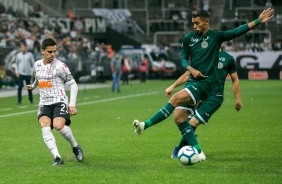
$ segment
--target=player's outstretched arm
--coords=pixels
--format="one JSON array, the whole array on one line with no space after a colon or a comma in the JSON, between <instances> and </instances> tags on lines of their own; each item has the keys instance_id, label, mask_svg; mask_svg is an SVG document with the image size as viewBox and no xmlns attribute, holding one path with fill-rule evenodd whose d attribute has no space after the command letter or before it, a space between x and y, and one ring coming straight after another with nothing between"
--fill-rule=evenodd
<instances>
[{"instance_id":1,"label":"player's outstretched arm","mask_svg":"<svg viewBox=\"0 0 282 184\"><path fill-rule=\"evenodd\" d=\"M264 23L271 19L274 15L274 9L270 8L267 8L269 9L263 10L263 11L259 16L259 18L249 23L248 22L248 27L250 28L254 28L256 26L262 23Z\"/></svg>"}]
</instances>

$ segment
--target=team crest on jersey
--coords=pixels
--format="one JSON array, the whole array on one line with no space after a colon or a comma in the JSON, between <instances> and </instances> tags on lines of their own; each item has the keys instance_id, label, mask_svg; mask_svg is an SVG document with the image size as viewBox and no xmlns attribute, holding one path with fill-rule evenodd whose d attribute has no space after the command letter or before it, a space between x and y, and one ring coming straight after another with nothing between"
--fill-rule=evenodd
<instances>
[{"instance_id":1,"label":"team crest on jersey","mask_svg":"<svg viewBox=\"0 0 282 184\"><path fill-rule=\"evenodd\" d=\"M201 44L201 47L204 49L208 47L208 43L205 39Z\"/></svg>"},{"instance_id":2,"label":"team crest on jersey","mask_svg":"<svg viewBox=\"0 0 282 184\"><path fill-rule=\"evenodd\" d=\"M52 73L52 69L50 68L49 67L46 71L47 76L48 75L51 75Z\"/></svg>"},{"instance_id":3,"label":"team crest on jersey","mask_svg":"<svg viewBox=\"0 0 282 184\"><path fill-rule=\"evenodd\" d=\"M203 42L201 43L201 47L204 49L208 47L208 42L207 41L209 38L209 36L205 37L207 38L203 38Z\"/></svg>"},{"instance_id":4,"label":"team crest on jersey","mask_svg":"<svg viewBox=\"0 0 282 184\"><path fill-rule=\"evenodd\" d=\"M222 69L223 67L223 63L219 62L218 65L218 69Z\"/></svg>"}]
</instances>

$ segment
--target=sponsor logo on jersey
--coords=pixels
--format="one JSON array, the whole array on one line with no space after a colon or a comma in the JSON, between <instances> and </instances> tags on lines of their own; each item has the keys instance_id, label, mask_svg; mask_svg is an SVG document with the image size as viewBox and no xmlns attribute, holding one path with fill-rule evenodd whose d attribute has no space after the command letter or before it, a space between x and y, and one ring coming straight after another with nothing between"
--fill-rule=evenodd
<instances>
[{"instance_id":1,"label":"sponsor logo on jersey","mask_svg":"<svg viewBox=\"0 0 282 184\"><path fill-rule=\"evenodd\" d=\"M227 59L223 57L219 57L220 62L221 61L225 61Z\"/></svg>"},{"instance_id":2,"label":"sponsor logo on jersey","mask_svg":"<svg viewBox=\"0 0 282 184\"><path fill-rule=\"evenodd\" d=\"M191 41L194 42L198 42L200 40L196 38L195 40L192 36Z\"/></svg>"},{"instance_id":3,"label":"sponsor logo on jersey","mask_svg":"<svg viewBox=\"0 0 282 184\"><path fill-rule=\"evenodd\" d=\"M51 80L46 80L48 81L39 81L38 84L39 88L52 88L52 84Z\"/></svg>"}]
</instances>

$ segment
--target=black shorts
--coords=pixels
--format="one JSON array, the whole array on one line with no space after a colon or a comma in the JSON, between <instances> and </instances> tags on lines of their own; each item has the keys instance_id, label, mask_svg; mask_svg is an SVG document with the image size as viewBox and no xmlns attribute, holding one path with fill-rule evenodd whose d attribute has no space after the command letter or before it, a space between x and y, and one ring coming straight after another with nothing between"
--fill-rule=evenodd
<instances>
[{"instance_id":1,"label":"black shorts","mask_svg":"<svg viewBox=\"0 0 282 184\"><path fill-rule=\"evenodd\" d=\"M57 117L61 117L65 119L66 120L65 125L69 126L71 123L70 116L68 110L68 106L64 103L61 102L50 105L47 105L39 106L38 111L37 117L39 121L40 117L45 116L49 117L51 120L51 126L52 128L53 119Z\"/></svg>"}]
</instances>

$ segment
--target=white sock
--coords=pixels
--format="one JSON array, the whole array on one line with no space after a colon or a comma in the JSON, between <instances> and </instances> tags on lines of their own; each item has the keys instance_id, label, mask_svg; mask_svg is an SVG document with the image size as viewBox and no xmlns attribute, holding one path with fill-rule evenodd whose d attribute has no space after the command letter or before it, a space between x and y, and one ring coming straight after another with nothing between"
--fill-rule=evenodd
<instances>
[{"instance_id":1,"label":"white sock","mask_svg":"<svg viewBox=\"0 0 282 184\"><path fill-rule=\"evenodd\" d=\"M47 147L51 152L55 159L57 156L61 158L61 157L58 151L58 147L57 149L55 138L51 131L51 127L43 127L42 129L42 133L43 139Z\"/></svg>"},{"instance_id":2,"label":"white sock","mask_svg":"<svg viewBox=\"0 0 282 184\"><path fill-rule=\"evenodd\" d=\"M61 131L57 131L71 144L72 147L77 147L78 144L75 139L72 132L71 128L68 126L64 126L64 127Z\"/></svg>"}]
</instances>

